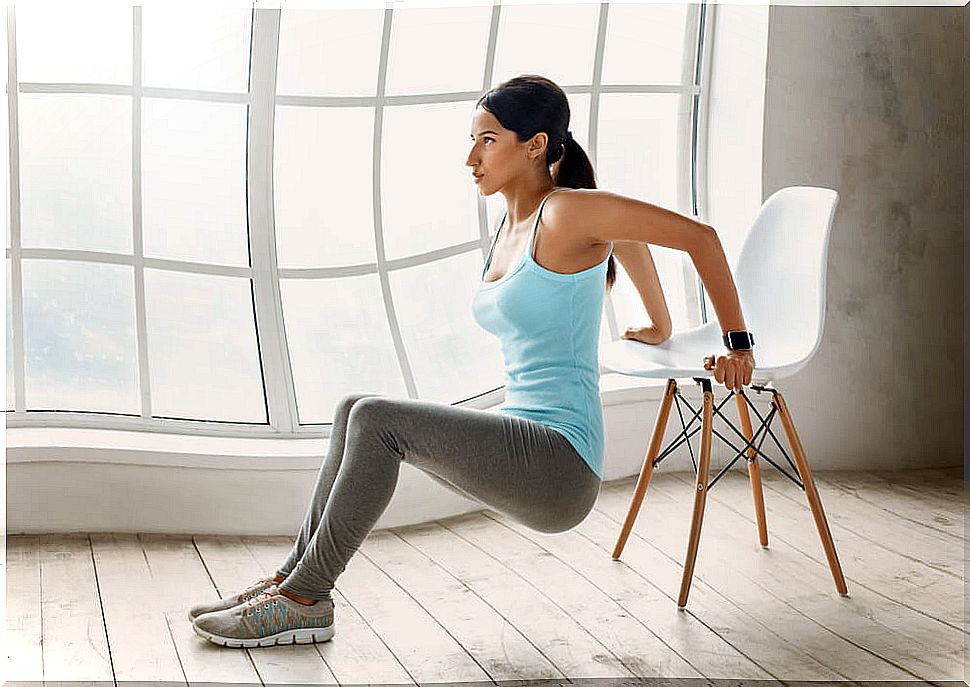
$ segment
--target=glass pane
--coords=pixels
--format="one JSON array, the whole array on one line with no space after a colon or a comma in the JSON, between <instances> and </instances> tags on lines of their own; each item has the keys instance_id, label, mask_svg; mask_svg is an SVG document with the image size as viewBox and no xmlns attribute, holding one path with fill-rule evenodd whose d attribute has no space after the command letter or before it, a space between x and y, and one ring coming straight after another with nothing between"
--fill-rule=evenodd
<instances>
[{"instance_id":1,"label":"glass pane","mask_svg":"<svg viewBox=\"0 0 970 687\"><path fill-rule=\"evenodd\" d=\"M681 110L682 95L676 94L601 94L599 113L597 171L601 187L614 192L639 198L679 211L687 210L679 207L679 199L686 193L688 180L680 167L681 151L690 145L690 141L681 139L682 124L681 119L689 116L688 110Z\"/></svg>"},{"instance_id":2,"label":"glass pane","mask_svg":"<svg viewBox=\"0 0 970 687\"><path fill-rule=\"evenodd\" d=\"M142 182L144 251L149 256L240 266L249 266L246 182L246 105L147 98L143 102Z\"/></svg>"},{"instance_id":3,"label":"glass pane","mask_svg":"<svg viewBox=\"0 0 970 687\"><path fill-rule=\"evenodd\" d=\"M483 330L474 320L471 305L484 263L479 252L475 251L410 268L392 271L389 275L398 320L420 397L425 400L451 403L471 397L502 384L503 364L498 340Z\"/></svg>"},{"instance_id":4,"label":"glass pane","mask_svg":"<svg viewBox=\"0 0 970 687\"><path fill-rule=\"evenodd\" d=\"M31 410L54 410L105 412L138 415L141 411L135 319L133 267L125 265L98 264L73 261L24 259L23 272L26 376L25 381L26 407Z\"/></svg>"},{"instance_id":5,"label":"glass pane","mask_svg":"<svg viewBox=\"0 0 970 687\"><path fill-rule=\"evenodd\" d=\"M470 129L475 103L460 102L387 107L384 111L384 133L382 161L382 205L385 254L388 259L412 255L480 238L475 199L479 193L465 161L470 150Z\"/></svg>"},{"instance_id":6,"label":"glass pane","mask_svg":"<svg viewBox=\"0 0 970 687\"><path fill-rule=\"evenodd\" d=\"M143 86L233 92L248 92L252 22L252 9L244 7L206 7L204 3L167 7L158 3L142 7Z\"/></svg>"},{"instance_id":7,"label":"glass pane","mask_svg":"<svg viewBox=\"0 0 970 687\"><path fill-rule=\"evenodd\" d=\"M492 10L491 6L394 9L388 63L386 94L405 94L481 90Z\"/></svg>"},{"instance_id":8,"label":"glass pane","mask_svg":"<svg viewBox=\"0 0 970 687\"><path fill-rule=\"evenodd\" d=\"M132 254L131 163L131 97L87 94L20 94L21 233L23 247L49 247Z\"/></svg>"},{"instance_id":9,"label":"glass pane","mask_svg":"<svg viewBox=\"0 0 970 687\"><path fill-rule=\"evenodd\" d=\"M6 263L6 378L6 410L14 410L15 406L14 354L13 329L12 292L11 260L7 258Z\"/></svg>"},{"instance_id":10,"label":"glass pane","mask_svg":"<svg viewBox=\"0 0 970 687\"><path fill-rule=\"evenodd\" d=\"M697 13L697 5L677 4L610 4L605 45L602 80L604 84L678 84L685 82L685 48L689 48L690 68L686 70L688 75L692 75L693 61L697 40L696 29L688 36L688 12Z\"/></svg>"},{"instance_id":11,"label":"glass pane","mask_svg":"<svg viewBox=\"0 0 970 687\"><path fill-rule=\"evenodd\" d=\"M523 73L540 74L552 80L561 87L591 83L600 8L598 4L537 4L533 5L503 5L500 20L492 86Z\"/></svg>"},{"instance_id":12,"label":"glass pane","mask_svg":"<svg viewBox=\"0 0 970 687\"><path fill-rule=\"evenodd\" d=\"M328 10L306 9L282 9L279 36L279 47L276 90L280 95L305 95L338 96L351 95L372 97L376 94L384 16L384 9L334 9Z\"/></svg>"},{"instance_id":13,"label":"glass pane","mask_svg":"<svg viewBox=\"0 0 970 687\"><path fill-rule=\"evenodd\" d=\"M319 280L285 279L279 282L300 424L331 423L337 402L345 395L351 393L374 393L391 396L408 397L391 339L378 276L373 274L347 278Z\"/></svg>"},{"instance_id":14,"label":"glass pane","mask_svg":"<svg viewBox=\"0 0 970 687\"><path fill-rule=\"evenodd\" d=\"M245 278L183 273L145 269L145 286L148 351L151 379L152 415L157 417L234 422L268 423L259 354L255 332L251 281Z\"/></svg>"},{"instance_id":15,"label":"glass pane","mask_svg":"<svg viewBox=\"0 0 970 687\"><path fill-rule=\"evenodd\" d=\"M274 153L275 220L278 265L282 267L319 267L376 262L373 205L373 108L279 107L276 111Z\"/></svg>"},{"instance_id":16,"label":"glass pane","mask_svg":"<svg viewBox=\"0 0 970 687\"><path fill-rule=\"evenodd\" d=\"M597 171L601 187L609 191L636 198L686 214L689 209L681 206L679 199L686 196L689 190L686 174L681 168L681 152L690 142L680 139L681 119L689 116L679 105L686 100L680 94L601 94ZM671 314L674 331L689 328L690 322L687 310L687 287L683 267L685 252L652 244L650 248ZM623 273L625 284L621 285L619 276L614 301L620 330L631 324L646 324L649 320L639 295Z\"/></svg>"},{"instance_id":17,"label":"glass pane","mask_svg":"<svg viewBox=\"0 0 970 687\"><path fill-rule=\"evenodd\" d=\"M122 84L132 84L132 52L133 12L132 7L116 4L81 2L37 3L19 2L15 6L18 80L22 82Z\"/></svg>"}]
</instances>

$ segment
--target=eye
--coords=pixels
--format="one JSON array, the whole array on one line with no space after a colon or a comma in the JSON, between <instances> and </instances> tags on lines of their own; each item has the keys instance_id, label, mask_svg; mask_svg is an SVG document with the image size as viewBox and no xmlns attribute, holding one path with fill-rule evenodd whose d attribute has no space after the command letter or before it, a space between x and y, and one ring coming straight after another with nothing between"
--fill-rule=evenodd
<instances>
[{"instance_id":1,"label":"eye","mask_svg":"<svg viewBox=\"0 0 970 687\"><path fill-rule=\"evenodd\" d=\"M496 140L491 137L489 137L485 136L483 140L488 141L493 141Z\"/></svg>"}]
</instances>

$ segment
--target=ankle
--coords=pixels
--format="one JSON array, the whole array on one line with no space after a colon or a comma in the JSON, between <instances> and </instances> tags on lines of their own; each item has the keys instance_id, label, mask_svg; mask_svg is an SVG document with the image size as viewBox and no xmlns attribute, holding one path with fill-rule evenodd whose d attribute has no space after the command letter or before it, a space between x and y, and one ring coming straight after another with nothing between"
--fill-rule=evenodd
<instances>
[{"instance_id":1,"label":"ankle","mask_svg":"<svg viewBox=\"0 0 970 687\"><path fill-rule=\"evenodd\" d=\"M282 588L279 588L279 592L283 595L292 600L303 605L312 605L318 602L317 600L301 596L288 591Z\"/></svg>"}]
</instances>

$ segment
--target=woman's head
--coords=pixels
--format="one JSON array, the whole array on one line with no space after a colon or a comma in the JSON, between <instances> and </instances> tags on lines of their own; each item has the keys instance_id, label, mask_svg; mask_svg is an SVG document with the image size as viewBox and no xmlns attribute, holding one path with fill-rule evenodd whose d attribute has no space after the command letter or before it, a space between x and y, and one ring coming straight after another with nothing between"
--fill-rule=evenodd
<instances>
[{"instance_id":1,"label":"woman's head","mask_svg":"<svg viewBox=\"0 0 970 687\"><path fill-rule=\"evenodd\" d=\"M509 79L487 92L477 101L472 123L473 147L465 163L472 168L482 195L488 195L503 187L511 180L523 174L548 175L553 185L574 188L596 188L595 173L588 157L580 144L569 135L570 111L567 96L557 84L542 76L527 74ZM607 285L611 289L615 279L615 264L611 254L608 264Z\"/></svg>"}]
</instances>

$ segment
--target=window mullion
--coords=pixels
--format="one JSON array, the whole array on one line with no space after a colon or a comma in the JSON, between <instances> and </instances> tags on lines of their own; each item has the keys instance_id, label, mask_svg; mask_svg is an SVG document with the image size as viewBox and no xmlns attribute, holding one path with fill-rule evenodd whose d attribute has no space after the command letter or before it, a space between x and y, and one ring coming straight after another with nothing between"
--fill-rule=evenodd
<instances>
[{"instance_id":1,"label":"window mullion","mask_svg":"<svg viewBox=\"0 0 970 687\"><path fill-rule=\"evenodd\" d=\"M270 426L283 434L294 433L298 424L295 392L283 319L281 297L277 268L273 185L275 98L278 43L281 9L254 9L253 10L247 144L247 186L249 234L256 330Z\"/></svg>"},{"instance_id":2,"label":"window mullion","mask_svg":"<svg viewBox=\"0 0 970 687\"><path fill-rule=\"evenodd\" d=\"M698 33L697 58L694 81L699 90L694 97L693 119L694 123L694 138L692 146L692 212L703 222L710 223L707 206L708 194L708 148L711 78L713 55L712 51L716 10L716 3L701 2L698 9L700 26ZM691 262L689 267L694 279L699 307L694 312L700 317L695 325L706 324L709 320L703 282Z\"/></svg>"},{"instance_id":3,"label":"window mullion","mask_svg":"<svg viewBox=\"0 0 970 687\"><path fill-rule=\"evenodd\" d=\"M482 95L490 89L493 76L499 23L501 12L501 3L495 3L492 7L490 21L489 33L487 42L485 64L482 83ZM477 193L477 209L480 232L480 248L484 262L487 257L491 242L489 235L490 231L487 214L487 205L485 197L481 193Z\"/></svg>"},{"instance_id":4,"label":"window mullion","mask_svg":"<svg viewBox=\"0 0 970 687\"><path fill-rule=\"evenodd\" d=\"M13 332L14 414L22 414L25 410L25 367L23 289L21 255L19 124L19 90L17 62L15 6L9 5L6 12L7 22L8 69L7 74L9 145L10 203L10 241L11 297Z\"/></svg>"},{"instance_id":5,"label":"window mullion","mask_svg":"<svg viewBox=\"0 0 970 687\"><path fill-rule=\"evenodd\" d=\"M418 398L418 391L397 318L390 287L387 263L384 249L383 230L382 181L381 168L382 160L383 118L385 103L385 89L388 64L393 11L389 2L385 9L377 87L374 123L372 180L375 241L379 281L393 345L398 360L405 387L410 398Z\"/></svg>"},{"instance_id":6,"label":"window mullion","mask_svg":"<svg viewBox=\"0 0 970 687\"><path fill-rule=\"evenodd\" d=\"M600 6L590 94L590 98L588 126L588 151L593 168L597 169L598 130L600 97L602 82L602 75L609 14L609 2L602 2ZM604 303L606 311L606 318L611 340L618 340L620 336L617 323L612 291L606 291L604 295ZM601 372L606 370L601 365Z\"/></svg>"},{"instance_id":7,"label":"window mullion","mask_svg":"<svg viewBox=\"0 0 970 687\"><path fill-rule=\"evenodd\" d=\"M144 253L142 183L142 100L143 96L142 71L142 6L132 6L132 86L131 91L132 123L132 222L134 299L137 337L139 385L141 400L141 416L144 422L152 418L150 359L148 355L146 305L144 272L145 266Z\"/></svg>"}]
</instances>

